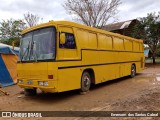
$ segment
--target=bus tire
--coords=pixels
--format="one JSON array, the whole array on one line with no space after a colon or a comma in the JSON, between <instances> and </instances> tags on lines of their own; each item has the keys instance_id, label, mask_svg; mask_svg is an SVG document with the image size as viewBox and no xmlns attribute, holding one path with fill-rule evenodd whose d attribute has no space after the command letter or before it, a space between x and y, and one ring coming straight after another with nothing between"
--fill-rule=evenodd
<instances>
[{"instance_id":1,"label":"bus tire","mask_svg":"<svg viewBox=\"0 0 160 120\"><path fill-rule=\"evenodd\" d=\"M86 71L84 71L81 78L81 89L80 90L82 94L88 91L89 91L91 84L91 78L90 74Z\"/></svg>"},{"instance_id":2,"label":"bus tire","mask_svg":"<svg viewBox=\"0 0 160 120\"><path fill-rule=\"evenodd\" d=\"M131 78L135 77L136 73L136 68L134 64L132 64L131 69L131 76L130 74Z\"/></svg>"},{"instance_id":3,"label":"bus tire","mask_svg":"<svg viewBox=\"0 0 160 120\"><path fill-rule=\"evenodd\" d=\"M32 89L25 88L24 91L25 96L32 96L37 95L37 91L36 88Z\"/></svg>"}]
</instances>

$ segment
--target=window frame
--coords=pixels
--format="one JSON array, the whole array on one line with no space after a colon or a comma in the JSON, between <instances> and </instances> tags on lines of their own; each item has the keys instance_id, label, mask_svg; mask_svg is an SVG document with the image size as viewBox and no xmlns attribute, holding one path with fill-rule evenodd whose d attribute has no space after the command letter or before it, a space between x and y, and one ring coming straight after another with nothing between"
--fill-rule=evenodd
<instances>
[{"instance_id":1,"label":"window frame","mask_svg":"<svg viewBox=\"0 0 160 120\"><path fill-rule=\"evenodd\" d=\"M31 33L32 34L32 38L31 42L33 42L33 36L35 31L48 28L52 28L53 30L54 33L55 31L55 35L52 40L56 39L54 40L56 41L52 41L55 42L54 45L55 49L53 53L55 56L51 59L38 60L36 61L43 62L55 61L56 59L56 52L57 48L56 50L56 45L57 41L56 43L57 37L57 33L56 35L57 31L57 30L55 26L45 26L47 27L43 27L27 32L22 35L23 38L23 35ZM36 60L24 60L26 61L22 60L21 61L21 56L19 53L19 58L18 62L29 63L31 63L35 61ZM20 48L21 46L22 42L21 44L22 40L21 38L20 43Z\"/></svg>"},{"instance_id":2,"label":"window frame","mask_svg":"<svg viewBox=\"0 0 160 120\"><path fill-rule=\"evenodd\" d=\"M60 36L61 33L65 33L65 38L66 38L66 34L70 34L70 35L73 35L74 38L74 47L72 48L72 47L61 47L62 44L60 44L60 40L59 40L59 47L60 49L71 49L71 50L77 49L76 40L74 33L70 33L70 32L60 32L59 35ZM65 45L68 42L66 41ZM60 37L59 37L60 38ZM65 39L66 40L66 39Z\"/></svg>"}]
</instances>

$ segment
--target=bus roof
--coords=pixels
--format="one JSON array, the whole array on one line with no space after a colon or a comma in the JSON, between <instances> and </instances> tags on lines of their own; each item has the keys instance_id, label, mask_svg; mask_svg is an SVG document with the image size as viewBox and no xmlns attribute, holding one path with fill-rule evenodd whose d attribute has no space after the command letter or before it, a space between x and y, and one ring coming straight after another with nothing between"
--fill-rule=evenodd
<instances>
[{"instance_id":1,"label":"bus roof","mask_svg":"<svg viewBox=\"0 0 160 120\"><path fill-rule=\"evenodd\" d=\"M63 25L75 27L87 30L92 32L96 32L104 34L108 34L106 35L111 36L120 37L118 38L133 40L139 42L144 42L140 39L136 39L131 37L126 36L116 33L114 33L100 29L84 25L73 22L67 21L54 21L52 20L46 23L44 23L31 27L32 28L28 28L22 31L22 34L24 34L33 30L37 30L35 29L46 27L55 25L53 26L57 27L59 25Z\"/></svg>"}]
</instances>

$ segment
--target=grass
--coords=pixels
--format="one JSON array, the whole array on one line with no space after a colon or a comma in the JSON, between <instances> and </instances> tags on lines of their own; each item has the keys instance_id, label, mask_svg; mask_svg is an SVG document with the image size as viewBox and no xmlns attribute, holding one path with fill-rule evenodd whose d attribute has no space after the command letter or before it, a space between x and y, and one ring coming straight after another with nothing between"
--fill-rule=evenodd
<instances>
[{"instance_id":1,"label":"grass","mask_svg":"<svg viewBox=\"0 0 160 120\"><path fill-rule=\"evenodd\" d=\"M145 61L145 63L153 63L153 62L152 58L146 58ZM156 63L160 63L160 58L159 57L155 59Z\"/></svg>"}]
</instances>

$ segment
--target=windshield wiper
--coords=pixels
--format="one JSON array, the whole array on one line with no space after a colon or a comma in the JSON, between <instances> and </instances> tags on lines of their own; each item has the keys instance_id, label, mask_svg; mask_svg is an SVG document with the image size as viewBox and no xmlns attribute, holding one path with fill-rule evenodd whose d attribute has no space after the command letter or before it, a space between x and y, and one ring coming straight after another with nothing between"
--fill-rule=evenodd
<instances>
[{"instance_id":1,"label":"windshield wiper","mask_svg":"<svg viewBox=\"0 0 160 120\"><path fill-rule=\"evenodd\" d=\"M27 54L26 58L29 54L29 52L30 48L29 50L30 46L30 42L29 40L28 46L21 58L21 62L22 61L26 53L27 53Z\"/></svg>"},{"instance_id":2,"label":"windshield wiper","mask_svg":"<svg viewBox=\"0 0 160 120\"><path fill-rule=\"evenodd\" d=\"M34 59L36 63L37 61L37 57L35 52L37 51L35 50L34 49L35 45L35 41L33 41L31 45L31 49L29 59L30 61L32 55Z\"/></svg>"}]
</instances>

